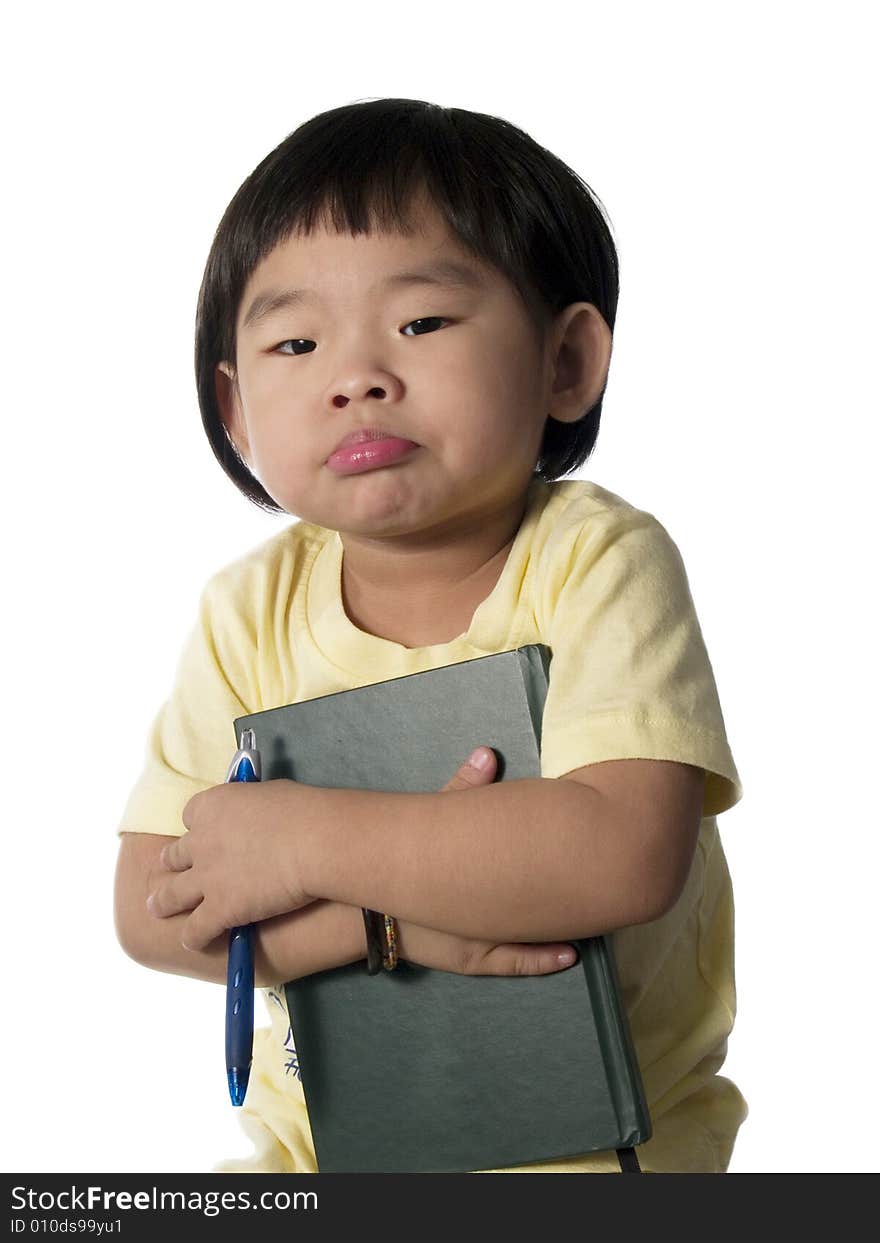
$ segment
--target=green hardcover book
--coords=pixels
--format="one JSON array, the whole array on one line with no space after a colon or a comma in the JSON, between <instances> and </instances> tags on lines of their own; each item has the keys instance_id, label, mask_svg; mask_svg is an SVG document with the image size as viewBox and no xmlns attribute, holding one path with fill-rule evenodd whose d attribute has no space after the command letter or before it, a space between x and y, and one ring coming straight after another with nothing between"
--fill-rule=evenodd
<instances>
[{"instance_id":1,"label":"green hardcover book","mask_svg":"<svg viewBox=\"0 0 880 1243\"><path fill-rule=\"evenodd\" d=\"M537 977L463 976L401 962L396 970L369 976L363 962L289 981L285 988L319 1170L323 1172L456 1172L508 1167L595 1151L632 1148L650 1137L651 1125L607 936L578 941L579 962L559 973ZM539 741L551 654L545 645L529 646L245 716L235 720L236 739L245 728L254 728L265 780L289 778L314 786L415 792L440 791L476 744L492 746L499 758L497 781L541 776Z\"/></svg>"}]
</instances>

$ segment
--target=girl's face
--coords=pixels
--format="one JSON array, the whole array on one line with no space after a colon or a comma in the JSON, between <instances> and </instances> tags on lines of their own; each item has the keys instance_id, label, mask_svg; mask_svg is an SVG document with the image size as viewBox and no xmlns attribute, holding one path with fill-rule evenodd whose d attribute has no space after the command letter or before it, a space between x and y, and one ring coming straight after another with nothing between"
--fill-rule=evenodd
<instances>
[{"instance_id":1,"label":"girl's face","mask_svg":"<svg viewBox=\"0 0 880 1243\"><path fill-rule=\"evenodd\" d=\"M218 367L217 388L225 423L240 453L269 494L287 511L307 521L361 538L461 535L522 500L534 470L550 401L553 373L550 357L513 285L502 274L479 263L451 236L440 214L422 202L413 218L419 230L411 236L397 234L347 235L321 229L280 243L255 269L245 289L237 321L236 385L229 364ZM377 458L369 470L354 470L334 454L343 439L359 429L376 429L415 444L400 457ZM449 264L462 271L456 280Z\"/></svg>"}]
</instances>

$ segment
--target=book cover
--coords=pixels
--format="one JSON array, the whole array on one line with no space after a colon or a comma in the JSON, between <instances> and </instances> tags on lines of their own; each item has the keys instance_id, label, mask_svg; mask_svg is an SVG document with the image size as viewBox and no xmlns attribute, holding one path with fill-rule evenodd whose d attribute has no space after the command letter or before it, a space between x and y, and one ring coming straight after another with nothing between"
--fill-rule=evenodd
<instances>
[{"instance_id":1,"label":"book cover","mask_svg":"<svg viewBox=\"0 0 880 1243\"><path fill-rule=\"evenodd\" d=\"M513 1166L595 1151L634 1147L650 1137L651 1125L617 979L610 937L576 941L580 960L560 973L533 977L462 976L402 962L395 971L369 976L362 962L288 982L285 991L320 1172L460 1172ZM552 654L545 645L528 646L237 718L235 730L254 728L265 780L289 778L314 786L414 792L440 791L476 744L491 746L498 757L498 781L540 776L540 731Z\"/></svg>"}]
</instances>

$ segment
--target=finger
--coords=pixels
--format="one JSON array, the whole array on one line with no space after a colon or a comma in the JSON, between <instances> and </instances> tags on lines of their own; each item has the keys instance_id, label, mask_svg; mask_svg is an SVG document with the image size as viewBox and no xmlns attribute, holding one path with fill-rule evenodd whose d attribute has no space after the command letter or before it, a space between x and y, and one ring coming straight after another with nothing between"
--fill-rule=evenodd
<instances>
[{"instance_id":1,"label":"finger","mask_svg":"<svg viewBox=\"0 0 880 1243\"><path fill-rule=\"evenodd\" d=\"M497 758L493 750L489 747L481 746L476 749L461 766L448 783L442 788L444 792L472 788L490 783L494 779L497 769Z\"/></svg>"},{"instance_id":2,"label":"finger","mask_svg":"<svg viewBox=\"0 0 880 1243\"><path fill-rule=\"evenodd\" d=\"M181 943L185 949L193 951L202 951L226 930L224 924L211 914L208 902L201 902L192 912L184 924L181 931Z\"/></svg>"},{"instance_id":3,"label":"finger","mask_svg":"<svg viewBox=\"0 0 880 1243\"><path fill-rule=\"evenodd\" d=\"M191 911L202 902L204 896L199 886L193 879L192 870L173 874L159 884L147 898L147 908L150 913L159 918L165 918L183 912Z\"/></svg>"},{"instance_id":4,"label":"finger","mask_svg":"<svg viewBox=\"0 0 880 1243\"><path fill-rule=\"evenodd\" d=\"M182 822L187 829L193 828L196 804L203 800L203 796L208 791L202 791L191 797L182 810L181 818Z\"/></svg>"},{"instance_id":5,"label":"finger","mask_svg":"<svg viewBox=\"0 0 880 1243\"><path fill-rule=\"evenodd\" d=\"M159 862L166 868L173 871L179 871L192 867L192 859L188 835L184 835L166 844L159 853Z\"/></svg>"},{"instance_id":6,"label":"finger","mask_svg":"<svg viewBox=\"0 0 880 1243\"><path fill-rule=\"evenodd\" d=\"M548 974L563 970L577 961L577 950L568 943L540 944L522 943L493 946L467 954L466 973L474 975L527 976Z\"/></svg>"}]
</instances>

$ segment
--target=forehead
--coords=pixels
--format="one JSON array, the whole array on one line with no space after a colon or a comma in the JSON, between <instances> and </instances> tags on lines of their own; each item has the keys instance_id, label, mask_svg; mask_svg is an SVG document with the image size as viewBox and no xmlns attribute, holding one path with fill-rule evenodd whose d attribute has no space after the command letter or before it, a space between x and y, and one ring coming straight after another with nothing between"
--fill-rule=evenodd
<instances>
[{"instance_id":1,"label":"forehead","mask_svg":"<svg viewBox=\"0 0 880 1243\"><path fill-rule=\"evenodd\" d=\"M488 293L510 286L502 272L474 255L453 235L441 213L434 206L421 202L409 212L406 231L374 227L370 233L353 234L336 230L325 218L308 234L298 230L277 244L257 266L246 284L239 312L239 327L248 328L279 307L395 292L408 286L421 285Z\"/></svg>"}]
</instances>

